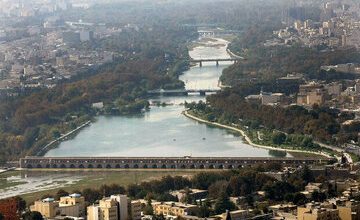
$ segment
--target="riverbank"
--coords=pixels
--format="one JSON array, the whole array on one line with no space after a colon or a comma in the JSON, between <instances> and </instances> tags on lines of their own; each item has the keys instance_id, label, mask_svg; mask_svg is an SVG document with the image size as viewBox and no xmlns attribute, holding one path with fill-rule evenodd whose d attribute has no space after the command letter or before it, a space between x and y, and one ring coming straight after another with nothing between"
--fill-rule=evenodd
<instances>
[{"instance_id":1,"label":"riverbank","mask_svg":"<svg viewBox=\"0 0 360 220\"><path fill-rule=\"evenodd\" d=\"M90 120L82 124L76 128L70 131L56 139L52 141L43 147L37 154L37 156L41 156L45 154L46 152L52 148L56 147L56 143L57 144L66 139L70 136L81 130L83 128L89 125L90 125L91 121Z\"/></svg>"},{"instance_id":2,"label":"riverbank","mask_svg":"<svg viewBox=\"0 0 360 220\"><path fill-rule=\"evenodd\" d=\"M0 175L0 199L7 198L14 196L19 196L26 200L28 204L32 203L45 195L55 195L60 188L71 193L76 190L80 191L87 188L97 188L105 183L109 185L114 184L118 184L126 187L130 184L135 184L156 179L160 179L165 176L186 176L190 177L200 172L208 171L209 172L220 172L222 171L217 169L211 170L155 170L151 169L147 170L118 170L114 171L108 170L105 173L104 170L98 171L70 170L56 170L50 171L40 170L12 171Z\"/></svg>"},{"instance_id":3,"label":"riverbank","mask_svg":"<svg viewBox=\"0 0 360 220\"><path fill-rule=\"evenodd\" d=\"M183 115L184 115L189 118L199 122L214 126L223 128L238 132L242 135L247 143L252 146L255 147L271 150L287 152L301 153L312 154L322 156L329 158L334 158L328 154L321 152L317 152L302 150L298 150L273 147L271 146L260 145L253 142L245 132L245 131L236 127L231 126L222 124L215 122L211 122L198 117L193 115L186 110L187 111L183 111Z\"/></svg>"}]
</instances>

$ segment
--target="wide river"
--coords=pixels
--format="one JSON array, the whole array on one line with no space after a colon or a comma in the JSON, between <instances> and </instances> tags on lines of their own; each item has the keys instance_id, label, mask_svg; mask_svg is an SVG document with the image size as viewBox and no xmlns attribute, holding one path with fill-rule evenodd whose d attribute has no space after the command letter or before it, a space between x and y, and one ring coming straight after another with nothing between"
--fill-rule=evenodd
<instances>
[{"instance_id":1,"label":"wide river","mask_svg":"<svg viewBox=\"0 0 360 220\"><path fill-rule=\"evenodd\" d=\"M181 156L226 156L255 157L272 156L267 149L256 148L244 143L242 137L235 133L222 129L208 126L197 122L187 118L180 113L184 110L184 106L179 104L185 102L198 101L205 98L196 95L184 97L159 97L153 100L175 104L174 105L163 107L152 106L151 110L141 115L131 116L103 116L97 117L96 122L85 128L73 138L63 142L56 148L49 151L46 156L50 157L75 156ZM185 82L186 88L191 89L201 89L218 88L218 80L224 68L232 63L221 63L218 67L213 63L204 63L202 67L196 66L192 67L179 78ZM201 44L190 51L190 56L195 59L202 58L225 58L230 57L226 50L227 45L227 41L220 39L205 41Z\"/></svg>"},{"instance_id":2,"label":"wide river","mask_svg":"<svg viewBox=\"0 0 360 220\"><path fill-rule=\"evenodd\" d=\"M198 96L190 96L186 97L161 97L154 99L175 104L165 107L152 107L150 111L140 115L128 117L122 116L98 117L96 121L84 129L72 139L61 143L58 148L49 151L45 156L183 156L187 155L198 156L244 156L248 157L263 156L272 156L279 155L279 153L253 147L244 143L242 139L237 133L233 133L226 130L212 127L202 124L187 118L180 113L185 109L180 103L187 101L198 101L205 98ZM133 182L137 181L137 172L127 173L125 171L109 172L73 172L62 170L60 171L25 171L5 173L0 175L0 199L23 194L69 186L95 178L104 179L114 175L125 176ZM223 63L218 67L212 62L201 67L196 66L185 72L181 77L188 89L201 88L218 88L218 79L223 69L231 63ZM205 45L196 47L189 52L192 58L206 58L229 57L226 51L226 41L218 40L216 42L210 41Z\"/></svg>"}]
</instances>

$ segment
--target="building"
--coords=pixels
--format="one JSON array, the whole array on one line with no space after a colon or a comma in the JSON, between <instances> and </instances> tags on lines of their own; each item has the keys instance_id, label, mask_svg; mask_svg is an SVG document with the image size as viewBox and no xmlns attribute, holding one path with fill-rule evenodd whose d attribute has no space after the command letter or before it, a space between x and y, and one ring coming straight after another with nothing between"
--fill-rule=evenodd
<instances>
[{"instance_id":1,"label":"building","mask_svg":"<svg viewBox=\"0 0 360 220\"><path fill-rule=\"evenodd\" d=\"M61 197L59 203L59 207L61 207L63 209L67 207L76 206L80 207L78 209L79 214L77 216L85 216L85 201L84 197L79 194L73 193L75 194L68 195L70 196ZM72 216L76 216L77 215L70 215Z\"/></svg>"},{"instance_id":2,"label":"building","mask_svg":"<svg viewBox=\"0 0 360 220\"><path fill-rule=\"evenodd\" d=\"M321 85L313 82L308 84L299 86L299 92L297 96L297 104L299 105L303 105L312 106L316 104L318 105L322 105L324 103L325 99L325 94L324 90L323 85Z\"/></svg>"},{"instance_id":3,"label":"building","mask_svg":"<svg viewBox=\"0 0 360 220\"><path fill-rule=\"evenodd\" d=\"M230 211L229 214L231 218L231 220L242 220L249 219L250 216L251 218L251 216L248 210L236 210L234 211ZM222 215L216 216L223 220L226 220L227 218L228 213L226 212L224 213L220 214Z\"/></svg>"},{"instance_id":4,"label":"building","mask_svg":"<svg viewBox=\"0 0 360 220\"><path fill-rule=\"evenodd\" d=\"M93 31L89 31L83 30L79 32L80 38L80 40L81 42L92 41L94 37L94 33Z\"/></svg>"},{"instance_id":5,"label":"building","mask_svg":"<svg viewBox=\"0 0 360 220\"><path fill-rule=\"evenodd\" d=\"M194 201L196 200L200 200L206 198L208 194L208 192L207 190L195 189L181 189L183 190L179 190L170 192L170 194L178 198L180 202L185 202L185 198L188 196L190 200Z\"/></svg>"},{"instance_id":6,"label":"building","mask_svg":"<svg viewBox=\"0 0 360 220\"><path fill-rule=\"evenodd\" d=\"M331 209L316 207L312 207L308 205L306 206L308 207L298 207L297 212L297 219L300 220L339 220L339 211L335 209Z\"/></svg>"},{"instance_id":7,"label":"building","mask_svg":"<svg viewBox=\"0 0 360 220\"><path fill-rule=\"evenodd\" d=\"M87 207L87 219L90 220L117 220L119 219L118 208L118 204L115 200L107 198L108 199L104 198L105 199L100 200L98 205L92 205Z\"/></svg>"},{"instance_id":8,"label":"building","mask_svg":"<svg viewBox=\"0 0 360 220\"><path fill-rule=\"evenodd\" d=\"M261 92L260 94L261 100L261 104L264 105L271 105L280 103L285 94L281 93L273 93L265 92Z\"/></svg>"},{"instance_id":9,"label":"building","mask_svg":"<svg viewBox=\"0 0 360 220\"><path fill-rule=\"evenodd\" d=\"M109 197L101 200L100 200L98 205L92 205L87 207L87 219L90 220L127 220L128 218L128 199L126 195L113 195ZM138 207L134 203L134 207L138 212ZM136 211L136 215L134 212L134 216L139 214Z\"/></svg>"},{"instance_id":10,"label":"building","mask_svg":"<svg viewBox=\"0 0 360 220\"><path fill-rule=\"evenodd\" d=\"M193 214L198 208L196 205L188 204L177 202L159 202L153 204L154 213L157 215L161 215L168 216L168 215L172 216L176 216L193 215Z\"/></svg>"},{"instance_id":11,"label":"building","mask_svg":"<svg viewBox=\"0 0 360 220\"><path fill-rule=\"evenodd\" d=\"M80 33L78 32L70 31L66 31L68 32L63 32L63 43L66 43L71 45L75 44L79 44L80 42Z\"/></svg>"},{"instance_id":12,"label":"building","mask_svg":"<svg viewBox=\"0 0 360 220\"><path fill-rule=\"evenodd\" d=\"M342 90L342 84L337 82L335 82L333 83L327 84L325 87L325 88L327 91L329 95L339 96L341 94Z\"/></svg>"},{"instance_id":13,"label":"building","mask_svg":"<svg viewBox=\"0 0 360 220\"><path fill-rule=\"evenodd\" d=\"M359 202L351 201L347 201L345 202L337 205L337 208L339 212L339 216L341 220L356 220L360 219L360 204Z\"/></svg>"},{"instance_id":14,"label":"building","mask_svg":"<svg viewBox=\"0 0 360 220\"><path fill-rule=\"evenodd\" d=\"M131 201L130 205L131 213L130 211L131 215L131 220L141 220L142 204L140 201Z\"/></svg>"},{"instance_id":15,"label":"building","mask_svg":"<svg viewBox=\"0 0 360 220\"><path fill-rule=\"evenodd\" d=\"M20 219L20 215L18 209L19 211L18 203L16 199L17 198L8 198L10 199L6 199L0 200L0 212L4 217L4 219L9 220L16 220Z\"/></svg>"},{"instance_id":16,"label":"building","mask_svg":"<svg viewBox=\"0 0 360 220\"><path fill-rule=\"evenodd\" d=\"M62 197L61 196L60 201L56 201L52 198L47 198L42 200L36 201L35 201L34 205L30 206L30 210L33 211L37 211L41 213L44 217L49 218L53 218L57 216L64 216L81 217L85 215L85 202L84 197L78 194L72 194L66 197Z\"/></svg>"}]
</instances>

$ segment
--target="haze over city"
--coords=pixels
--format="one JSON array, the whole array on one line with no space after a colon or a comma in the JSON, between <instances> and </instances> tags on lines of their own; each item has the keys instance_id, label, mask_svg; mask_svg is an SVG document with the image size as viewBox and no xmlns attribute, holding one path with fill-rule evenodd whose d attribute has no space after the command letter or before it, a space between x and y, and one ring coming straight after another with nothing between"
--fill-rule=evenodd
<instances>
[{"instance_id":1,"label":"haze over city","mask_svg":"<svg viewBox=\"0 0 360 220\"><path fill-rule=\"evenodd\" d=\"M360 113L360 2L355 0L60 0L0 0L0 220L81 220L255 220L360 220Z\"/></svg>"}]
</instances>

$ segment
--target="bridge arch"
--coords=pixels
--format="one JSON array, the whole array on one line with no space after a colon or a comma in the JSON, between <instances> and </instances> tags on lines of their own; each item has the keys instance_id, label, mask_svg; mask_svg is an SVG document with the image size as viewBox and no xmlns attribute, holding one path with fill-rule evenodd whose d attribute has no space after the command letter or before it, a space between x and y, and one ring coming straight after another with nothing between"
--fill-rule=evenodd
<instances>
[{"instance_id":1,"label":"bridge arch","mask_svg":"<svg viewBox=\"0 0 360 220\"><path fill-rule=\"evenodd\" d=\"M89 164L88 167L89 169L93 169L95 167L91 164Z\"/></svg>"},{"instance_id":2,"label":"bridge arch","mask_svg":"<svg viewBox=\"0 0 360 220\"><path fill-rule=\"evenodd\" d=\"M36 168L42 168L42 165L41 164L37 164Z\"/></svg>"},{"instance_id":3,"label":"bridge arch","mask_svg":"<svg viewBox=\"0 0 360 220\"><path fill-rule=\"evenodd\" d=\"M205 167L202 163L199 167L200 169L204 169Z\"/></svg>"},{"instance_id":4,"label":"bridge arch","mask_svg":"<svg viewBox=\"0 0 360 220\"><path fill-rule=\"evenodd\" d=\"M163 169L166 169L167 168L166 164L164 164L160 167Z\"/></svg>"},{"instance_id":5,"label":"bridge arch","mask_svg":"<svg viewBox=\"0 0 360 220\"><path fill-rule=\"evenodd\" d=\"M52 166L50 164L46 164L45 168L50 168Z\"/></svg>"},{"instance_id":6,"label":"bridge arch","mask_svg":"<svg viewBox=\"0 0 360 220\"><path fill-rule=\"evenodd\" d=\"M52 168L56 168L55 169L57 168L57 164L52 164Z\"/></svg>"},{"instance_id":7,"label":"bridge arch","mask_svg":"<svg viewBox=\"0 0 360 220\"><path fill-rule=\"evenodd\" d=\"M221 163L218 167L218 169L224 169L224 167Z\"/></svg>"},{"instance_id":8,"label":"bridge arch","mask_svg":"<svg viewBox=\"0 0 360 220\"><path fill-rule=\"evenodd\" d=\"M176 169L176 165L173 164L169 167L172 169Z\"/></svg>"},{"instance_id":9,"label":"bridge arch","mask_svg":"<svg viewBox=\"0 0 360 220\"><path fill-rule=\"evenodd\" d=\"M66 165L65 164L61 164L60 167L61 168L66 168Z\"/></svg>"},{"instance_id":10,"label":"bridge arch","mask_svg":"<svg viewBox=\"0 0 360 220\"><path fill-rule=\"evenodd\" d=\"M138 169L139 167L138 163L137 165L136 163L133 167L133 168Z\"/></svg>"},{"instance_id":11,"label":"bridge arch","mask_svg":"<svg viewBox=\"0 0 360 220\"><path fill-rule=\"evenodd\" d=\"M31 169L34 167L30 164L27 164L26 168Z\"/></svg>"},{"instance_id":12,"label":"bridge arch","mask_svg":"<svg viewBox=\"0 0 360 220\"><path fill-rule=\"evenodd\" d=\"M230 164L230 166L229 164L227 168L229 169L233 169L234 167L234 166Z\"/></svg>"},{"instance_id":13,"label":"bridge arch","mask_svg":"<svg viewBox=\"0 0 360 220\"><path fill-rule=\"evenodd\" d=\"M184 164L182 164L181 167L181 169L186 169L186 165Z\"/></svg>"},{"instance_id":14,"label":"bridge arch","mask_svg":"<svg viewBox=\"0 0 360 220\"><path fill-rule=\"evenodd\" d=\"M159 167L155 164L153 164L152 167L153 168L155 169Z\"/></svg>"},{"instance_id":15,"label":"bridge arch","mask_svg":"<svg viewBox=\"0 0 360 220\"><path fill-rule=\"evenodd\" d=\"M116 164L115 168L119 169L120 168L121 168L120 164Z\"/></svg>"},{"instance_id":16,"label":"bridge arch","mask_svg":"<svg viewBox=\"0 0 360 220\"><path fill-rule=\"evenodd\" d=\"M148 167L148 165L146 164L142 166L144 167L142 168L147 169Z\"/></svg>"},{"instance_id":17,"label":"bridge arch","mask_svg":"<svg viewBox=\"0 0 360 220\"><path fill-rule=\"evenodd\" d=\"M83 169L85 167L83 166L85 165L81 164L77 167Z\"/></svg>"},{"instance_id":18,"label":"bridge arch","mask_svg":"<svg viewBox=\"0 0 360 220\"><path fill-rule=\"evenodd\" d=\"M214 169L216 167L212 164L210 164L209 167L209 169Z\"/></svg>"},{"instance_id":19,"label":"bridge arch","mask_svg":"<svg viewBox=\"0 0 360 220\"><path fill-rule=\"evenodd\" d=\"M126 169L130 168L129 164L125 164L124 167Z\"/></svg>"},{"instance_id":20,"label":"bridge arch","mask_svg":"<svg viewBox=\"0 0 360 220\"><path fill-rule=\"evenodd\" d=\"M72 169L76 168L74 164L71 164L69 168L73 168Z\"/></svg>"},{"instance_id":21,"label":"bridge arch","mask_svg":"<svg viewBox=\"0 0 360 220\"><path fill-rule=\"evenodd\" d=\"M111 169L112 168L110 164L107 164L106 167L107 169Z\"/></svg>"},{"instance_id":22,"label":"bridge arch","mask_svg":"<svg viewBox=\"0 0 360 220\"><path fill-rule=\"evenodd\" d=\"M103 168L101 164L98 164L96 168L101 169Z\"/></svg>"},{"instance_id":23,"label":"bridge arch","mask_svg":"<svg viewBox=\"0 0 360 220\"><path fill-rule=\"evenodd\" d=\"M191 166L190 164L190 169L195 169L196 168L194 164L192 164Z\"/></svg>"}]
</instances>

